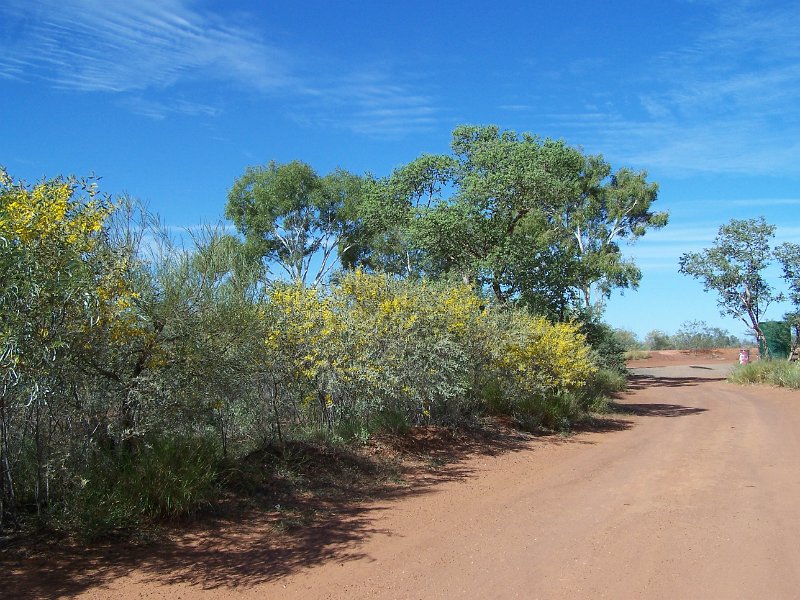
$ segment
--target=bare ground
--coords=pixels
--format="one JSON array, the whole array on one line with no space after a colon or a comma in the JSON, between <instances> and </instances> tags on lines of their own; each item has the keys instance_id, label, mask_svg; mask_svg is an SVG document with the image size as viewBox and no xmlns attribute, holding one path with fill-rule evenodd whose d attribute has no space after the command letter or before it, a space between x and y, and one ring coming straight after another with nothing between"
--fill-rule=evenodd
<instances>
[{"instance_id":1,"label":"bare ground","mask_svg":"<svg viewBox=\"0 0 800 600\"><path fill-rule=\"evenodd\" d=\"M489 451L486 446L469 448L446 465L421 471L410 484L393 486L376 499L332 506L324 521L283 534L277 533L269 518L252 514L245 520L191 532L151 549L129 550L110 547L76 556L30 560L4 567L0 585L17 596L109 598L605 598L796 598L800 587L800 458L800 393L763 387L737 387L721 380L726 362L687 360L688 364L659 367L637 367L631 391L619 400L620 413L595 424L594 429L566 438L503 438Z\"/></svg>"},{"instance_id":2,"label":"bare ground","mask_svg":"<svg viewBox=\"0 0 800 600\"><path fill-rule=\"evenodd\" d=\"M736 348L723 348L725 349L702 350L670 350L648 351L649 358L628 361L628 367L633 368L697 364L704 365L732 365L738 363L740 350ZM753 348L748 348L751 357L754 361L758 355L757 350Z\"/></svg>"}]
</instances>

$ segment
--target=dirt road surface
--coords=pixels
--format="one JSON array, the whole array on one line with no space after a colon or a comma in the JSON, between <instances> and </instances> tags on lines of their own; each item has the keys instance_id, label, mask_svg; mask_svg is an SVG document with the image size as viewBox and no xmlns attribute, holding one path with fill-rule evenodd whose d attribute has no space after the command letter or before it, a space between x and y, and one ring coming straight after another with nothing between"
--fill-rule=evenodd
<instances>
[{"instance_id":1,"label":"dirt road surface","mask_svg":"<svg viewBox=\"0 0 800 600\"><path fill-rule=\"evenodd\" d=\"M800 598L800 393L764 387L738 387L720 380L727 365L716 363L638 369L631 390L621 401L627 412L610 418L593 432L526 442L494 455L477 455L441 469L440 475L397 498L363 504L310 533L304 543L285 551L273 548L256 521L206 538L188 539L182 546L143 557L121 569L100 563L79 575L42 567L37 575L22 571L16 575L21 590L39 580L40 590L91 598L278 598L282 599L361 598L667 598L671 599Z\"/></svg>"}]
</instances>

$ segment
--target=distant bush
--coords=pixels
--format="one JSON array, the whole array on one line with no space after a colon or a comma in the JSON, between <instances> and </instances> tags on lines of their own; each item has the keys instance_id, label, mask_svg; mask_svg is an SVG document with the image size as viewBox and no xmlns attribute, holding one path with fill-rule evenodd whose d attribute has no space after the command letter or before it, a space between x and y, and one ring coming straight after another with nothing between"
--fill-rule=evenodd
<instances>
[{"instance_id":1,"label":"distant bush","mask_svg":"<svg viewBox=\"0 0 800 600\"><path fill-rule=\"evenodd\" d=\"M675 348L674 342L670 335L658 329L649 331L646 335L644 343L645 348L649 350L662 350Z\"/></svg>"},{"instance_id":2,"label":"distant bush","mask_svg":"<svg viewBox=\"0 0 800 600\"><path fill-rule=\"evenodd\" d=\"M621 373L626 373L625 358L625 349L612 328L608 325L592 317L586 316L582 322L581 330L595 354L595 361L599 368L614 371Z\"/></svg>"},{"instance_id":3,"label":"distant bush","mask_svg":"<svg viewBox=\"0 0 800 600\"><path fill-rule=\"evenodd\" d=\"M620 328L614 328L614 334L619 343L627 351L642 349L642 343L638 338L635 332Z\"/></svg>"},{"instance_id":4,"label":"distant bush","mask_svg":"<svg viewBox=\"0 0 800 600\"><path fill-rule=\"evenodd\" d=\"M686 321L673 338L674 345L677 349L700 350L708 350L716 348L721 348L736 347L740 345L740 340L726 331L716 327L711 327L703 321Z\"/></svg>"}]
</instances>

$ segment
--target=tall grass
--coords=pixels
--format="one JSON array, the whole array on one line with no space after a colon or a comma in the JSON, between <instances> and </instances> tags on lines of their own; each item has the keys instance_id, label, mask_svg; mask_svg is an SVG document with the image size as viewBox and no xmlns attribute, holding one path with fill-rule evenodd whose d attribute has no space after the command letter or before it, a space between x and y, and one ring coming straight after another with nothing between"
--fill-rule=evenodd
<instances>
[{"instance_id":1,"label":"tall grass","mask_svg":"<svg viewBox=\"0 0 800 600\"><path fill-rule=\"evenodd\" d=\"M740 384L765 384L794 389L800 389L800 363L777 360L761 360L737 367L728 378L729 382Z\"/></svg>"},{"instance_id":2,"label":"tall grass","mask_svg":"<svg viewBox=\"0 0 800 600\"><path fill-rule=\"evenodd\" d=\"M624 357L626 361L631 360L638 360L647 359L651 357L651 353L646 350L629 350L624 353Z\"/></svg>"}]
</instances>

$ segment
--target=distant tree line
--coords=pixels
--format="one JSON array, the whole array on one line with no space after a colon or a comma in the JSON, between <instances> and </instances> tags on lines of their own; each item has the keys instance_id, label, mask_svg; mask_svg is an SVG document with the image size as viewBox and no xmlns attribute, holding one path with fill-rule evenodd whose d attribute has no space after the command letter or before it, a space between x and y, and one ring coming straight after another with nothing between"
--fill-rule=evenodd
<instances>
[{"instance_id":1,"label":"distant tree line","mask_svg":"<svg viewBox=\"0 0 800 600\"><path fill-rule=\"evenodd\" d=\"M644 339L639 339L635 332L622 328L614 329L615 336L626 350L663 350L670 349L693 350L706 350L718 348L730 348L750 344L720 328L709 326L706 322L698 320L686 321L676 333L670 334L661 330L652 330L645 335Z\"/></svg>"}]
</instances>

